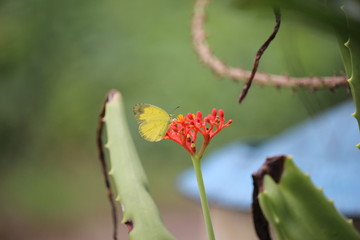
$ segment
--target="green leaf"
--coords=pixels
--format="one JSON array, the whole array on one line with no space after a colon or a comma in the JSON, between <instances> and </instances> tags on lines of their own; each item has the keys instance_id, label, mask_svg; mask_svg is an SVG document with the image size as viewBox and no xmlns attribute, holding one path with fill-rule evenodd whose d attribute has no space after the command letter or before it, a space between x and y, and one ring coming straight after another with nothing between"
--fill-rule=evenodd
<instances>
[{"instance_id":1,"label":"green leaf","mask_svg":"<svg viewBox=\"0 0 360 240\"><path fill-rule=\"evenodd\" d=\"M344 31L337 31L337 36L339 43L340 51L346 71L346 75L350 78L348 80L351 90L356 109L353 115L356 119L360 130L360 68L360 39L354 38L354 31L351 31L351 29L357 29L355 30L358 34L358 28L356 28L356 24L354 27L354 22L348 19L352 19L347 13L348 9L347 11L343 6L338 9L342 9L344 16L344 20L347 24L347 27L342 30ZM356 146L360 149L360 143Z\"/></svg>"},{"instance_id":2,"label":"green leaf","mask_svg":"<svg viewBox=\"0 0 360 240\"><path fill-rule=\"evenodd\" d=\"M123 218L122 222L128 225L131 229L129 236L131 240L166 240L175 239L164 226L161 219L157 208L150 194L148 181L137 153L129 131L127 126L124 108L122 102L122 98L119 92L114 91L109 95L109 99L106 104L104 120L106 124L108 141L106 147L109 152L111 167L110 174L114 181L118 195L116 200L121 202L123 210Z\"/></svg>"},{"instance_id":3,"label":"green leaf","mask_svg":"<svg viewBox=\"0 0 360 240\"><path fill-rule=\"evenodd\" d=\"M355 113L353 113L353 116L357 119L360 130L360 51L360 42L356 44L356 43L352 44L351 38L350 36L350 40L346 43L346 47L349 49L351 58L351 70L352 68L351 76L348 80L351 90L356 109Z\"/></svg>"},{"instance_id":4,"label":"green leaf","mask_svg":"<svg viewBox=\"0 0 360 240\"><path fill-rule=\"evenodd\" d=\"M321 189L314 186L310 179L310 177L302 172L296 167L291 158L287 157L284 164L284 169L279 183L276 183L269 175L265 175L264 179L263 192L259 194L259 200L261 208L266 218L272 225L279 239L288 240L345 240L343 239L351 240L360 239L360 235L352 225L351 221L344 218L335 207L332 201L327 200Z\"/></svg>"}]
</instances>

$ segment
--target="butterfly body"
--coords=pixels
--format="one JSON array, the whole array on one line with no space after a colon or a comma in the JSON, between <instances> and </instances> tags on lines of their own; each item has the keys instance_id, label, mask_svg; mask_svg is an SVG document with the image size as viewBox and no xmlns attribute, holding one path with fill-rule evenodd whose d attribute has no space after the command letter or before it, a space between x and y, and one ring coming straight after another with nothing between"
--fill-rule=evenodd
<instances>
[{"instance_id":1,"label":"butterfly body","mask_svg":"<svg viewBox=\"0 0 360 240\"><path fill-rule=\"evenodd\" d=\"M133 107L133 111L136 119L139 125L139 130L138 128L140 134L145 140L153 142L157 142L163 139L170 125L171 121L171 115L164 110L156 106L149 104L138 104Z\"/></svg>"}]
</instances>

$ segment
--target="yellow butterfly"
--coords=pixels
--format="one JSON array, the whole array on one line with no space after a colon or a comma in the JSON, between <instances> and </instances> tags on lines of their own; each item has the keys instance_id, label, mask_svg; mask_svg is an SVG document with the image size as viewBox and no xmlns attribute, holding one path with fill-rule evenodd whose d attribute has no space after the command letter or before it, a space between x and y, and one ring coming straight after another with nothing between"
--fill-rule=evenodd
<instances>
[{"instance_id":1,"label":"yellow butterfly","mask_svg":"<svg viewBox=\"0 0 360 240\"><path fill-rule=\"evenodd\" d=\"M133 107L133 111L137 122L138 122L139 126L138 130L140 134L145 140L153 142L157 142L163 139L166 133L169 128L171 121L171 115L164 110L156 106L148 104L138 104Z\"/></svg>"}]
</instances>

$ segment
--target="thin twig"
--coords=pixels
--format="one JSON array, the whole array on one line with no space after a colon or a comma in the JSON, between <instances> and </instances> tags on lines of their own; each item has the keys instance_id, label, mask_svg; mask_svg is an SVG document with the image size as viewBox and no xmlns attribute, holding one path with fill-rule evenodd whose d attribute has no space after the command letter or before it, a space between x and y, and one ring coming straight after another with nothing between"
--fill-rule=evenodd
<instances>
[{"instance_id":1,"label":"thin twig","mask_svg":"<svg viewBox=\"0 0 360 240\"><path fill-rule=\"evenodd\" d=\"M117 240L117 225L118 225L116 205L115 202L111 186L111 184L107 171L107 166L105 158L104 148L103 147L102 134L104 126L104 120L106 105L112 95L112 90L106 97L106 98L103 104L99 115L96 136L96 140L98 152L98 158L100 161L107 191L108 198L110 203L111 207L113 226L113 240Z\"/></svg>"},{"instance_id":2,"label":"thin twig","mask_svg":"<svg viewBox=\"0 0 360 240\"><path fill-rule=\"evenodd\" d=\"M275 18L276 22L276 24L272 33L262 46L260 48L257 52L257 53L254 60L253 66L250 77L244 86L238 101L240 104L244 100L251 86L253 80L257 71L258 66L261 58L263 54L272 41L276 36L280 27L281 21L281 15L280 10L275 8L274 11Z\"/></svg>"},{"instance_id":3,"label":"thin twig","mask_svg":"<svg viewBox=\"0 0 360 240\"><path fill-rule=\"evenodd\" d=\"M232 79L238 81L242 81L250 78L251 72L241 68L228 66L221 60L214 56L206 40L206 34L204 28L205 18L206 16L205 11L208 4L209 0L196 0L192 23L192 33L194 49L203 63L208 67L213 70L216 75ZM255 82L260 85L268 85L294 88L295 87L303 87L311 89L324 88L332 88L343 85L348 85L347 78L344 76L312 77L303 77L297 78L284 75L276 75L258 72L257 72L253 80Z\"/></svg>"}]
</instances>

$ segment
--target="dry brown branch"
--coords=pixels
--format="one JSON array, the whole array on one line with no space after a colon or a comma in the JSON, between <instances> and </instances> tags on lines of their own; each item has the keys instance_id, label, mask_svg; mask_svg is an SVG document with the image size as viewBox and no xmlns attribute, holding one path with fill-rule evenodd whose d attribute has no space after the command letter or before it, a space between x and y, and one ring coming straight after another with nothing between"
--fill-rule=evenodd
<instances>
[{"instance_id":1,"label":"dry brown branch","mask_svg":"<svg viewBox=\"0 0 360 240\"><path fill-rule=\"evenodd\" d=\"M204 29L205 17L206 17L205 10L210 0L196 0L192 23L192 33L194 49L200 58L200 60L214 72L218 76L232 79L238 81L244 81L250 78L251 72L241 68L228 66L221 60L214 56L206 40L206 33ZM310 89L325 88L332 88L343 85L349 85L345 76L312 77L291 77L284 75L276 75L258 72L257 72L254 78L254 80L257 84L287 87L293 88L294 87L305 87Z\"/></svg>"},{"instance_id":2,"label":"dry brown branch","mask_svg":"<svg viewBox=\"0 0 360 240\"><path fill-rule=\"evenodd\" d=\"M279 9L274 9L275 20L276 22L274 29L270 36L268 38L262 45L257 52L254 61L253 66L250 77L246 82L243 87L243 89L239 97L238 102L242 103L246 96L252 84L253 80L256 75L256 74L260 61L261 58L264 53L276 36L279 30L281 22L281 14Z\"/></svg>"}]
</instances>

